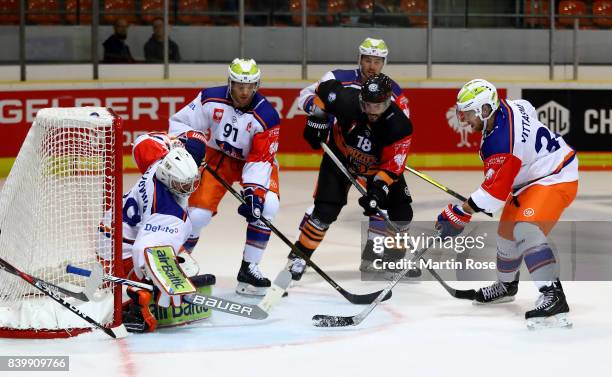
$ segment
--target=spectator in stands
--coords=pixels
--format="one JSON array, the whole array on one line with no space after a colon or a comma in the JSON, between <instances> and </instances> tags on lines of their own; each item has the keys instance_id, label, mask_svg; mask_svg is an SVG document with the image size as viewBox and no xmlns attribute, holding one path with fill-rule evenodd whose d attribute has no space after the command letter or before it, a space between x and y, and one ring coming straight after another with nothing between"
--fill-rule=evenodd
<instances>
[{"instance_id":1,"label":"spectator in stands","mask_svg":"<svg viewBox=\"0 0 612 377\"><path fill-rule=\"evenodd\" d=\"M104 63L133 63L134 59L131 54L130 50L125 41L127 37L127 31L129 24L125 18L117 18L113 26L115 32L103 43L104 51Z\"/></svg>"},{"instance_id":2,"label":"spectator in stands","mask_svg":"<svg viewBox=\"0 0 612 377\"><path fill-rule=\"evenodd\" d=\"M148 62L157 62L155 63L163 62L163 51L164 29L164 23L162 18L157 18L153 20L152 26L153 28L153 33L149 40L146 43L144 47L145 60ZM168 38L169 50L169 62L179 62L181 61L178 45L173 41Z\"/></svg>"}]
</instances>

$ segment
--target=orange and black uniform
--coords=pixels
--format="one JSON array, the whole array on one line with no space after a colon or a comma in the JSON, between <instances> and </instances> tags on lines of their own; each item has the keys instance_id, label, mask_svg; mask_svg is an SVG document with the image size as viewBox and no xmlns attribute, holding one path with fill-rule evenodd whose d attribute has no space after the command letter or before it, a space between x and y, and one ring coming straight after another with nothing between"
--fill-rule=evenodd
<instances>
[{"instance_id":1,"label":"orange and black uniform","mask_svg":"<svg viewBox=\"0 0 612 377\"><path fill-rule=\"evenodd\" d=\"M400 222L410 222L412 218L411 197L403 175L404 167L411 141L412 125L410 120L395 102L391 102L388 108L374 123L370 123L366 114L362 111L359 98L360 90L344 87L337 80L330 80L320 84L317 89L315 103L327 113L334 116L337 121L332 127L328 144L342 162L354 176L370 180L376 177L385 181L389 187L389 193L381 208L387 209L390 220ZM299 244L311 254L321 241L329 225L335 221L343 206L347 204L348 193L351 183L325 154L320 167L316 189L314 195L314 209L309 217L305 217L302 223Z\"/></svg>"}]
</instances>

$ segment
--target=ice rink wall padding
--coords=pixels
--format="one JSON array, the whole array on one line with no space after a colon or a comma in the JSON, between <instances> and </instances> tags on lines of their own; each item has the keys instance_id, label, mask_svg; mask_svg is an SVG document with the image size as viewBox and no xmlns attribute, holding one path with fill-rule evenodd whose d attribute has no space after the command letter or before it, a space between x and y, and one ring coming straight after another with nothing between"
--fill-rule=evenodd
<instances>
[{"instance_id":1,"label":"ice rink wall padding","mask_svg":"<svg viewBox=\"0 0 612 377\"><path fill-rule=\"evenodd\" d=\"M194 98L203 87L219 85L223 83L167 82L97 83L42 83L22 85L0 85L0 176L7 175L38 109L48 107L97 106L110 107L124 119L123 143L124 153L124 166L127 172L134 171L135 166L131 158L131 144L138 135L153 130L166 130L168 117ZM559 85L522 83L505 85L497 84L501 98L525 98L533 103L541 120L550 128L561 135L579 151L581 169L612 170L612 87L595 89L585 84ZM481 136L458 123L454 111L455 95L462 82L430 82L417 84L401 83L410 102L411 119L415 128L409 164L415 168L438 169L481 169L482 165L477 152ZM299 81L267 84L260 90L276 107L282 117L281 140L278 159L283 169L317 169L321 156L311 151L302 136L306 115L296 107L299 90L308 83Z\"/></svg>"}]
</instances>

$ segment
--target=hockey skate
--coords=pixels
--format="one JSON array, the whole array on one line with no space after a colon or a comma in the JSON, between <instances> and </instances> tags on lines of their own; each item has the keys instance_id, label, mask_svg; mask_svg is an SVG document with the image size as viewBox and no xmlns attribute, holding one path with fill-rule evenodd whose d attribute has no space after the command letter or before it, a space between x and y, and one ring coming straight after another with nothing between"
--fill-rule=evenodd
<instances>
[{"instance_id":1,"label":"hockey skate","mask_svg":"<svg viewBox=\"0 0 612 377\"><path fill-rule=\"evenodd\" d=\"M486 287L481 288L476 292L476 296L473 303L477 305L488 304L495 304L513 301L518 291L518 279L511 282L504 282L498 281Z\"/></svg>"},{"instance_id":2,"label":"hockey skate","mask_svg":"<svg viewBox=\"0 0 612 377\"><path fill-rule=\"evenodd\" d=\"M296 255L291 251L288 256L288 261L286 265L286 269L291 273L292 279L294 281L299 281L304 273L306 269L306 261Z\"/></svg>"},{"instance_id":3,"label":"hockey skate","mask_svg":"<svg viewBox=\"0 0 612 377\"><path fill-rule=\"evenodd\" d=\"M157 322L150 310L149 303L151 300L151 292L136 288L128 287L126 292L131 301L123 306L123 314L122 312L123 323L127 331L136 333L153 332L157 327Z\"/></svg>"},{"instance_id":4,"label":"hockey skate","mask_svg":"<svg viewBox=\"0 0 612 377\"><path fill-rule=\"evenodd\" d=\"M400 262L406 255L405 251L401 251L396 249L387 249L386 247L382 253L377 253L373 251L374 245L373 240L368 240L362 252L361 259L361 263L359 269L362 273L377 273L384 272L387 279L392 279L394 275L404 270L400 267L392 268L387 267L383 269L379 268L376 268L374 262L377 260L382 260L382 262ZM409 271L406 277L409 278L415 278L421 276L422 271L418 268L414 268Z\"/></svg>"},{"instance_id":5,"label":"hockey skate","mask_svg":"<svg viewBox=\"0 0 612 377\"><path fill-rule=\"evenodd\" d=\"M534 309L525 313L525 317L528 329L533 330L541 328L550 328L559 327L572 328L572 323L568 317L569 309L559 278L550 285L540 288L541 295L536 302Z\"/></svg>"},{"instance_id":6,"label":"hockey skate","mask_svg":"<svg viewBox=\"0 0 612 377\"><path fill-rule=\"evenodd\" d=\"M265 296L267 288L271 286L270 280L264 277L259 268L258 264L242 261L241 267L237 276L238 284L235 291L239 294L250 296Z\"/></svg>"}]
</instances>

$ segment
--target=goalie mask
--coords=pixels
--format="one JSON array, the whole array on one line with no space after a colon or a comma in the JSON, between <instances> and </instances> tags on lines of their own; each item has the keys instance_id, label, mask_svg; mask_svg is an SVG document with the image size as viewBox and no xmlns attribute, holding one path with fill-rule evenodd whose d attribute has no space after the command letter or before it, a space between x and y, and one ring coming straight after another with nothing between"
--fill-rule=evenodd
<instances>
[{"instance_id":1,"label":"goalie mask","mask_svg":"<svg viewBox=\"0 0 612 377\"><path fill-rule=\"evenodd\" d=\"M157 169L155 174L156 178L164 184L173 194L181 196L187 196L196 190L200 182L200 173L196 164L192 157L185 148L177 147L171 150L163 159Z\"/></svg>"}]
</instances>

